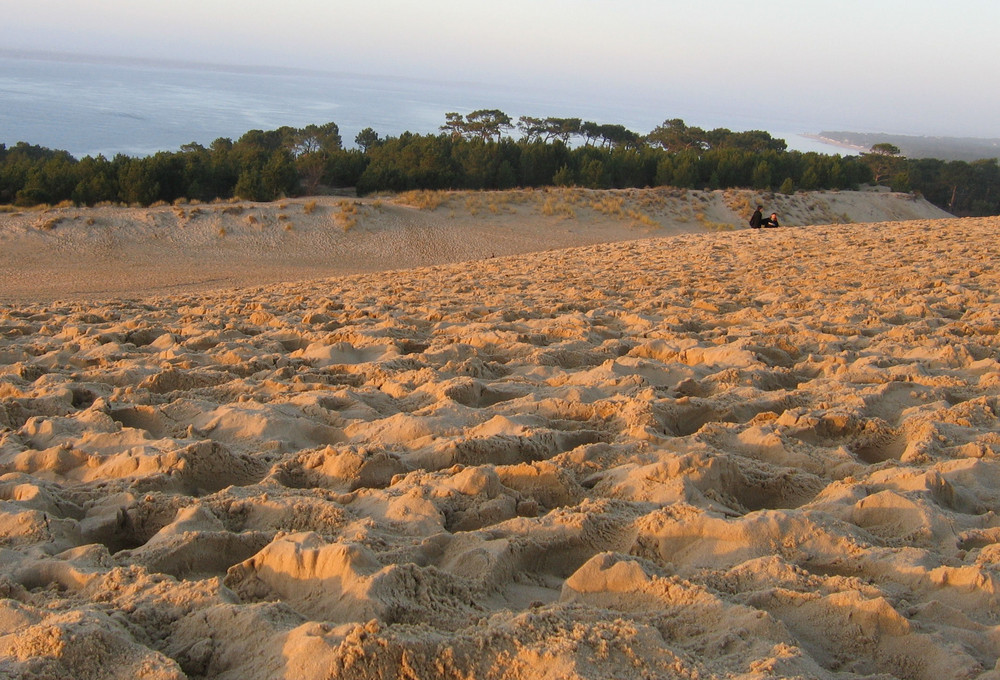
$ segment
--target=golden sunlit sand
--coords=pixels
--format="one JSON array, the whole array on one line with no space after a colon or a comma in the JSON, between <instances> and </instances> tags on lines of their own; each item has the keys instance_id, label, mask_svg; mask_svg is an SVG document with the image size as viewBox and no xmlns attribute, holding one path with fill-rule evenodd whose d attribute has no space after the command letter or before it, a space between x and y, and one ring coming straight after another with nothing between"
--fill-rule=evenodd
<instances>
[{"instance_id":1,"label":"golden sunlit sand","mask_svg":"<svg viewBox=\"0 0 1000 680\"><path fill-rule=\"evenodd\" d=\"M342 274L401 269L590 244L744 227L757 200L780 213L782 225L803 225L949 217L947 213L912 195L869 192L820 192L788 196L736 190L709 192L666 189L596 191L581 188L495 192L413 192L394 197L342 198L306 198L267 203L238 202L134 208L112 206L92 208L62 207L0 214L0 300L16 301L137 296L248 286Z\"/></svg>"},{"instance_id":2,"label":"golden sunlit sand","mask_svg":"<svg viewBox=\"0 0 1000 680\"><path fill-rule=\"evenodd\" d=\"M23 267L4 271L0 360L0 676L49 678L623 678L999 678L1000 340L999 218L938 219L929 205L905 196L868 194L772 197L789 225L824 210L844 223L754 231L719 227L739 197L697 193L642 211L657 224L576 202L573 216L546 215L534 200L472 210L461 195L422 208L366 199L346 232L338 200L253 207L223 215L223 206L135 211L65 209L65 221L43 230L40 215L0 216L7 259L19 252ZM151 292L142 295L132 277L147 267ZM66 260L28 256L45 243ZM87 265L104 261L104 283Z\"/></svg>"}]
</instances>

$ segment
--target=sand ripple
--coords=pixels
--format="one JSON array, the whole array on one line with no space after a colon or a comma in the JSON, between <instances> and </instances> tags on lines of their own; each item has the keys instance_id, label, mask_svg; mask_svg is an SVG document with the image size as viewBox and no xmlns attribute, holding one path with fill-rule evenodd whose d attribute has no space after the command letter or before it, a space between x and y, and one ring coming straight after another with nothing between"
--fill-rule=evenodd
<instances>
[{"instance_id":1,"label":"sand ripple","mask_svg":"<svg viewBox=\"0 0 1000 680\"><path fill-rule=\"evenodd\" d=\"M689 235L310 282L131 301L45 303L0 308L0 676L102 678L639 678L806 677L993 678L1000 653L1000 338L998 217Z\"/></svg>"}]
</instances>

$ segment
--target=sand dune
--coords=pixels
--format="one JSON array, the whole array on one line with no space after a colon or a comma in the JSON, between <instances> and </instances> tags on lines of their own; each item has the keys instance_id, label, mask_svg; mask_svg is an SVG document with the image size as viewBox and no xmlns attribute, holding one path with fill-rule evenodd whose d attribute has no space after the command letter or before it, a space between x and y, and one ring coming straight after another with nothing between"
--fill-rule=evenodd
<instances>
[{"instance_id":1,"label":"sand dune","mask_svg":"<svg viewBox=\"0 0 1000 680\"><path fill-rule=\"evenodd\" d=\"M390 197L296 199L263 204L242 202L133 208L110 206L91 208L60 207L0 214L0 301L11 302L169 294L314 279L335 275L411 268L602 243L745 227L756 202L780 213L782 225L803 225L939 218L950 215L911 195L870 192L818 192L791 196L744 191L691 191L663 188L642 190L594 191L583 189L522 190L501 192L416 192Z\"/></svg>"},{"instance_id":2,"label":"sand dune","mask_svg":"<svg viewBox=\"0 0 1000 680\"><path fill-rule=\"evenodd\" d=\"M998 678L1000 558L1000 276L996 268L1000 218L888 222L670 236L315 280L127 299L21 301L0 307L0 676L99 678L913 678Z\"/></svg>"}]
</instances>

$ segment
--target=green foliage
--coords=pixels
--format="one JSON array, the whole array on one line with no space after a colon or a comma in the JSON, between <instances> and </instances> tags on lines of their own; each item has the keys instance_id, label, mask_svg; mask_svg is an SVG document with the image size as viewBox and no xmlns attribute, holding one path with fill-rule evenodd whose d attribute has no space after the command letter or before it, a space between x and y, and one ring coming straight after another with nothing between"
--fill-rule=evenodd
<instances>
[{"instance_id":1,"label":"green foliage","mask_svg":"<svg viewBox=\"0 0 1000 680\"><path fill-rule=\"evenodd\" d=\"M555 174L553 177L553 184L557 186L568 187L575 185L575 178L574 174L568 165L563 165Z\"/></svg>"},{"instance_id":2,"label":"green foliage","mask_svg":"<svg viewBox=\"0 0 1000 680\"><path fill-rule=\"evenodd\" d=\"M342 149L329 157L326 162L325 173L323 179L326 184L337 187L347 187L356 186L368 165L369 159L362 150L346 150Z\"/></svg>"},{"instance_id":3,"label":"green foliage","mask_svg":"<svg viewBox=\"0 0 1000 680\"><path fill-rule=\"evenodd\" d=\"M299 130L291 130L286 138L285 145L291 147L291 151L296 156L313 153L320 153L327 156L341 149L342 143L338 125L332 121L323 125L309 125Z\"/></svg>"},{"instance_id":4,"label":"green foliage","mask_svg":"<svg viewBox=\"0 0 1000 680\"><path fill-rule=\"evenodd\" d=\"M871 170L874 183L880 184L899 174L905 160L900 155L900 148L890 143L879 143L872 146L869 152L861 155L861 157Z\"/></svg>"},{"instance_id":5,"label":"green foliage","mask_svg":"<svg viewBox=\"0 0 1000 680\"><path fill-rule=\"evenodd\" d=\"M517 125L518 129L522 132L522 141L529 143L538 142L547 142L558 140L564 143L568 143L571 137L581 134L582 121L578 118L564 118L550 117L542 119L525 116L521 116Z\"/></svg>"},{"instance_id":6,"label":"green foliage","mask_svg":"<svg viewBox=\"0 0 1000 680\"><path fill-rule=\"evenodd\" d=\"M698 166L698 159L696 154L691 152L685 152L678 155L675 162L673 182L673 186L684 188L694 188L699 185L704 183L701 178Z\"/></svg>"},{"instance_id":7,"label":"green foliage","mask_svg":"<svg viewBox=\"0 0 1000 680\"><path fill-rule=\"evenodd\" d=\"M772 181L772 172L771 167L766 160L761 160L754 168L751 178L751 184L753 188L761 190L770 188Z\"/></svg>"},{"instance_id":8,"label":"green foliage","mask_svg":"<svg viewBox=\"0 0 1000 680\"><path fill-rule=\"evenodd\" d=\"M657 160L656 172L654 180L654 184L658 186L674 185L674 162L672 157L667 154Z\"/></svg>"},{"instance_id":9,"label":"green foliage","mask_svg":"<svg viewBox=\"0 0 1000 680\"><path fill-rule=\"evenodd\" d=\"M446 121L441 129L451 133L453 137L477 138L485 141L496 137L496 141L500 141L503 133L513 128L512 120L509 116L500 110L492 109L475 110L463 117L461 114L452 112L446 114Z\"/></svg>"},{"instance_id":10,"label":"green foliage","mask_svg":"<svg viewBox=\"0 0 1000 680\"><path fill-rule=\"evenodd\" d=\"M264 201L298 193L315 194L324 186L356 187L357 192L462 189L503 189L515 187L581 186L591 188L627 188L670 185L681 188L750 188L772 191L780 179L779 191L852 188L873 181L887 182L894 190L920 192L933 203L959 215L1000 214L1000 170L996 160L968 162L902 158L892 144L875 144L867 155L845 157L785 150L785 142L761 131L733 132L724 128L706 131L671 118L643 137L623 127L570 118L519 118L517 141L506 135L513 127L510 117L496 109L482 109L465 115L448 113L442 134L408 134L383 139L369 127L356 136L357 149L344 149L337 124L249 131L236 141L219 137L207 148L192 142L174 153L162 152L144 158L90 156L78 161L67 153L21 142L11 147L0 144L0 202L25 206L69 200L86 206L106 201L144 204L188 198L203 201L234 197Z\"/></svg>"},{"instance_id":11,"label":"green foliage","mask_svg":"<svg viewBox=\"0 0 1000 680\"><path fill-rule=\"evenodd\" d=\"M367 127L359 132L355 138L355 142L363 154L369 149L378 145L383 141L375 131L371 127Z\"/></svg>"}]
</instances>

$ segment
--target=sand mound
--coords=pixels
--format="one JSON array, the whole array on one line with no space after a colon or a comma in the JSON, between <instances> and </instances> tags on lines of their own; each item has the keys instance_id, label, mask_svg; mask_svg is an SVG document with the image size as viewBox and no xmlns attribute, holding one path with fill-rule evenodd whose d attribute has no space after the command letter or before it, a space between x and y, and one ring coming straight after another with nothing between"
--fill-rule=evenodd
<instances>
[{"instance_id":1,"label":"sand mound","mask_svg":"<svg viewBox=\"0 0 1000 680\"><path fill-rule=\"evenodd\" d=\"M744 191L692 191L666 188L602 191L573 188L490 192L415 192L387 197L348 198L316 197L265 203L240 202L131 208L112 206L89 208L59 207L0 214L0 301L80 299L191 292L441 264L593 244L747 227L747 220L757 202L780 213L782 224L792 226L950 217L947 213L912 195L877 192L814 192L789 195ZM141 344L151 342L166 331L161 325L136 328L124 339ZM311 325L328 325L337 317L320 308L307 310ZM191 342L222 342L225 336L207 329ZM319 346L312 351L327 352L335 364L343 348ZM266 310L252 310L253 321L265 326ZM379 348L356 348L352 351L377 352ZM186 376L198 381L210 376Z\"/></svg>"},{"instance_id":2,"label":"sand mound","mask_svg":"<svg viewBox=\"0 0 1000 680\"><path fill-rule=\"evenodd\" d=\"M917 680L1000 677L1000 462L1000 275L995 267L1000 217L693 234L298 283L107 302L50 301L0 305L0 677L275 678L903 678Z\"/></svg>"}]
</instances>

